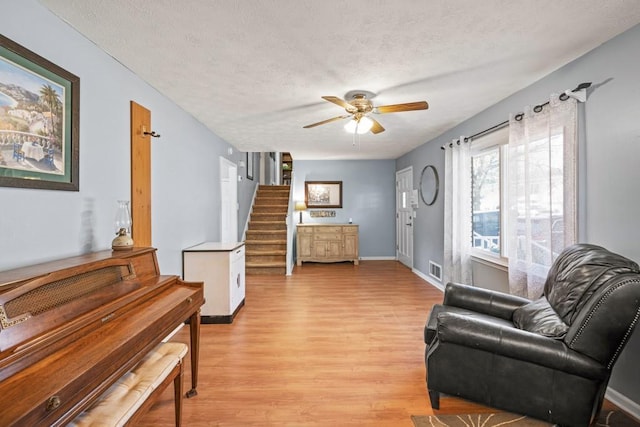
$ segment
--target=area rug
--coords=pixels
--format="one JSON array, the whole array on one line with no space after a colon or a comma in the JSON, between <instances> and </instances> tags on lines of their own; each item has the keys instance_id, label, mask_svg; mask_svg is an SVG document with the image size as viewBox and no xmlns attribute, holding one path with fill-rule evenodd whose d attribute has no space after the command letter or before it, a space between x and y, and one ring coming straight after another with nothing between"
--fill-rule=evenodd
<instances>
[{"instance_id":1,"label":"area rug","mask_svg":"<svg viewBox=\"0 0 640 427\"><path fill-rule=\"evenodd\" d=\"M415 427L488 427L507 426L530 427L549 427L551 424L520 415L508 413L493 413L489 414L442 415L432 415L420 416L412 415L411 417ZM637 422L623 413L618 411L602 411L594 427L640 427L640 423Z\"/></svg>"}]
</instances>

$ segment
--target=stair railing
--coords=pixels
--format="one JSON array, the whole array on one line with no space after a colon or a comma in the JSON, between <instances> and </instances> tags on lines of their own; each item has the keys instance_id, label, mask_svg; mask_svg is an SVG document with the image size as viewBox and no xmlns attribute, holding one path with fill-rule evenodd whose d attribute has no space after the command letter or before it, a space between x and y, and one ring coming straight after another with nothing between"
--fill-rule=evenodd
<instances>
[{"instance_id":1,"label":"stair railing","mask_svg":"<svg viewBox=\"0 0 640 427\"><path fill-rule=\"evenodd\" d=\"M260 184L259 184L255 186L253 195L252 199L250 203L250 208L246 218L243 233L241 239L242 242L246 242L246 234L248 229L251 216L255 203L255 201Z\"/></svg>"},{"instance_id":2,"label":"stair railing","mask_svg":"<svg viewBox=\"0 0 640 427\"><path fill-rule=\"evenodd\" d=\"M295 177L293 173L292 173L290 185L288 208L286 219L287 231L287 238L286 261L286 275L288 276L292 275L293 268L294 264L293 257L293 251L294 231L295 221L293 220L294 216L294 205L292 193L293 193L294 183Z\"/></svg>"}]
</instances>

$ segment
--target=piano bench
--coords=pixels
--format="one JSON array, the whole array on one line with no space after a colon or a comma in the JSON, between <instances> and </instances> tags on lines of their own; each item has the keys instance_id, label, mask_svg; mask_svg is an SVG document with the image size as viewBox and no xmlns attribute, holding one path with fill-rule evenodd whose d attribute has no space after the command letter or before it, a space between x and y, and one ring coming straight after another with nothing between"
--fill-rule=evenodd
<instances>
[{"instance_id":1,"label":"piano bench","mask_svg":"<svg viewBox=\"0 0 640 427\"><path fill-rule=\"evenodd\" d=\"M104 427L132 425L143 416L173 379L174 385L174 390L176 427L181 425L182 402L182 379L183 367L182 360L189 348L186 344L169 342L161 343L143 358L141 362L121 378L106 391L86 410L77 416L68 426L75 427L99 426Z\"/></svg>"}]
</instances>

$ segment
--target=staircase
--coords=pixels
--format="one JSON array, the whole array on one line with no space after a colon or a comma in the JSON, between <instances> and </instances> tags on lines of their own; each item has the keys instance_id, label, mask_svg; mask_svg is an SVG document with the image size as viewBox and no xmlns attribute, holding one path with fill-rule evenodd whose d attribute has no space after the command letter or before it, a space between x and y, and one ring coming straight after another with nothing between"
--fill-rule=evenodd
<instances>
[{"instance_id":1,"label":"staircase","mask_svg":"<svg viewBox=\"0 0 640 427\"><path fill-rule=\"evenodd\" d=\"M260 185L257 192L245 239L245 249L246 275L252 275L263 274L286 275L287 228L286 219L288 208L290 187L286 185Z\"/></svg>"}]
</instances>

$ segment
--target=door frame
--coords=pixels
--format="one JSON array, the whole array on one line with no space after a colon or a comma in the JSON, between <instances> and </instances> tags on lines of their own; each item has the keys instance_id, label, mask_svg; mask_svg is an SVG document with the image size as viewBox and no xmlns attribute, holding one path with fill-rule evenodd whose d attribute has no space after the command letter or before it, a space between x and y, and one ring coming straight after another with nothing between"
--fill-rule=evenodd
<instances>
[{"instance_id":1,"label":"door frame","mask_svg":"<svg viewBox=\"0 0 640 427\"><path fill-rule=\"evenodd\" d=\"M220 195L221 199L220 212L220 242L238 242L238 224L237 175L237 165L224 157L220 156Z\"/></svg>"},{"instance_id":2,"label":"door frame","mask_svg":"<svg viewBox=\"0 0 640 427\"><path fill-rule=\"evenodd\" d=\"M413 237L414 208L412 204L413 190L413 168L410 166L401 170L397 171L395 177L396 183L396 259L408 267L413 268ZM401 182L406 181L407 188L401 190ZM401 248L406 248L407 253L402 252ZM405 237L407 241L404 241Z\"/></svg>"}]
</instances>

